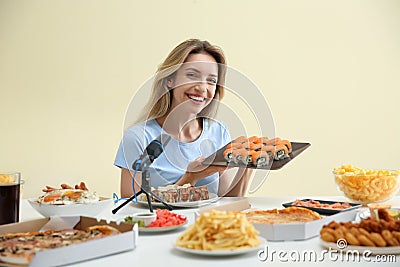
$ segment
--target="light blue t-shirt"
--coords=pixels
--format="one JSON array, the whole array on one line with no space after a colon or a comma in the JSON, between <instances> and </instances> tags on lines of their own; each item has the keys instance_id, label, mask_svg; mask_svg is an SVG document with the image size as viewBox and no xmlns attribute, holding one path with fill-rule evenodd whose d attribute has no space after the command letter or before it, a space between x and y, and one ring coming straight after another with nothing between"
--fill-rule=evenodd
<instances>
[{"instance_id":1,"label":"light blue t-shirt","mask_svg":"<svg viewBox=\"0 0 400 267\"><path fill-rule=\"evenodd\" d=\"M207 157L223 146L230 142L230 136L226 126L222 123L215 120L203 119L203 129L199 138L193 142L185 143L172 138L164 148L164 152L150 165L148 174L150 175L150 186L156 188L176 183L185 173L190 162L201 156ZM120 143L114 163L115 166L132 170L132 165L143 153L148 144L159 136L165 133L156 120L152 119L138 124L126 130ZM218 194L219 174L215 173L198 181L195 186L206 185L211 193Z\"/></svg>"}]
</instances>

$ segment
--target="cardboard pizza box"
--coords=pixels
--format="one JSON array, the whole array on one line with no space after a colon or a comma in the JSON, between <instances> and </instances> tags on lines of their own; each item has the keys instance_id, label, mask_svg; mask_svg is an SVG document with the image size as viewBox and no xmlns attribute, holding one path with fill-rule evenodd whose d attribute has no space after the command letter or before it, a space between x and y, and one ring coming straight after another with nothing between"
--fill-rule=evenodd
<instances>
[{"instance_id":1,"label":"cardboard pizza box","mask_svg":"<svg viewBox=\"0 0 400 267\"><path fill-rule=\"evenodd\" d=\"M333 215L325 216L321 219L303 223L283 224L271 224L253 223L254 227L260 232L260 236L265 238L269 241L287 241L304 240L318 236L323 225L327 224L332 221L341 222L353 221L355 218L358 210L351 210L347 211L341 212Z\"/></svg>"},{"instance_id":2,"label":"cardboard pizza box","mask_svg":"<svg viewBox=\"0 0 400 267\"><path fill-rule=\"evenodd\" d=\"M123 223L117 224L114 222L107 222L104 220L98 220L94 218L79 216L69 216L67 217L53 217L34 220L0 226L0 234L37 231L71 229L72 228L81 230L87 227L97 225L109 225L119 230L122 234L108 236L103 238L88 241L70 246L46 250L37 252L35 256L29 264L30 267L56 266L70 264L118 253L135 249L138 238L138 229L137 224L133 225ZM0 262L0 266L17 266L10 263Z\"/></svg>"}]
</instances>

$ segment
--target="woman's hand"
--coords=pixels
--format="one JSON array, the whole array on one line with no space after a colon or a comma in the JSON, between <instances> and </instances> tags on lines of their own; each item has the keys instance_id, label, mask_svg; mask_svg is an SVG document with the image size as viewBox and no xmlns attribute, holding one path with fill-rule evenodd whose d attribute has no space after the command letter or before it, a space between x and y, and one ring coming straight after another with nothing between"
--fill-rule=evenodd
<instances>
[{"instance_id":1,"label":"woman's hand","mask_svg":"<svg viewBox=\"0 0 400 267\"><path fill-rule=\"evenodd\" d=\"M209 176L217 172L221 172L227 169L229 167L224 166L204 165L201 163L204 162L205 158L206 157L202 156L189 163L186 173L181 177L182 178L175 183L178 185L183 185L189 183L192 185L194 185L200 180L205 177Z\"/></svg>"}]
</instances>

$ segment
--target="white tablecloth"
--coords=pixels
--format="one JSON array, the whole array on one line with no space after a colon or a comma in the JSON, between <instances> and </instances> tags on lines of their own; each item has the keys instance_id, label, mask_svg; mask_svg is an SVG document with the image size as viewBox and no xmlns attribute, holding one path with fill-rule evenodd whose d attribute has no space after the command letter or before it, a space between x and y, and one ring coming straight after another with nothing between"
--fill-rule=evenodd
<instances>
[{"instance_id":1,"label":"white tablecloth","mask_svg":"<svg viewBox=\"0 0 400 267\"><path fill-rule=\"evenodd\" d=\"M366 259L360 258L359 260L354 257L349 260L339 254L336 254L320 256L324 249L321 245L318 237L302 241L268 242L266 246L269 252L268 257L264 262L257 257L257 252L234 256L215 257L208 257L184 253L173 248L173 243L184 229L178 229L170 232L154 233L139 233L138 246L134 250L78 263L72 266L122 266L138 266L142 267L153 266L167 266L171 267L182 266L187 266L192 267L199 266L203 267L210 266L222 266L231 267L238 266L242 267L253 266L266 266L289 265L299 266L322 265L326 266L332 265L349 266L365 264L369 266L383 265L388 266L400 266L400 255L387 259L371 256ZM282 208L282 204L297 199L297 197L250 197L248 198L252 208L270 209L273 208ZM147 208L142 206L138 207L130 204L123 208L115 215L111 213L113 206L101 213L98 217L101 218L115 220L123 218L136 212L147 210ZM21 205L20 221L24 221L41 218L43 217L31 207L27 200L22 200ZM194 222L194 212L198 209L175 209L174 212L182 214L188 217L190 224ZM306 254L306 251L315 251L319 257L310 261L309 258L297 260L296 255ZM345 201L344 197L310 196L308 198L328 200L336 200ZM237 198L224 198L219 201L208 206L210 207L216 206L239 199ZM400 208L400 196L388 201L394 207ZM390 262L381 262L385 260Z\"/></svg>"}]
</instances>

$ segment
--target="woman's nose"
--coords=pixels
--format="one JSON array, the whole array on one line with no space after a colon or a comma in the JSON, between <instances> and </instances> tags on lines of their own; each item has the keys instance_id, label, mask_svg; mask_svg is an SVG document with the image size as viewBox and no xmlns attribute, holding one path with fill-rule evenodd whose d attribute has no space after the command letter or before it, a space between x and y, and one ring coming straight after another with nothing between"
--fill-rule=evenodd
<instances>
[{"instance_id":1,"label":"woman's nose","mask_svg":"<svg viewBox=\"0 0 400 267\"><path fill-rule=\"evenodd\" d=\"M206 81L199 81L196 86L197 89L201 91L207 91L208 89L208 82Z\"/></svg>"}]
</instances>

